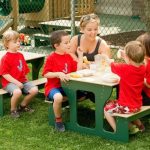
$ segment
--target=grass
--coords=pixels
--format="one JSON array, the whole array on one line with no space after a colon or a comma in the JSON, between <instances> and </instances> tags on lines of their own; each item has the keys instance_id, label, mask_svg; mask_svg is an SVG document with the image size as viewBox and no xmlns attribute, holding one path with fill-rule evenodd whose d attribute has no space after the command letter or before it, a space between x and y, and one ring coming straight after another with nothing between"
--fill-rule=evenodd
<instances>
[{"instance_id":1,"label":"grass","mask_svg":"<svg viewBox=\"0 0 150 150\"><path fill-rule=\"evenodd\" d=\"M150 121L149 117L143 119L146 127L146 133L140 133L136 135L131 137L129 143L121 143L102 138L97 136L77 133L78 132L67 131L63 133L56 132L53 127L48 125L48 104L44 102L44 98L39 95L32 101L31 106L36 110L34 114L23 113L19 119L12 119L9 114L10 104L9 98L5 99L5 116L0 119L0 150L42 150L40 149L47 150L104 150L121 150L119 149L126 150L149 150L150 144L149 140L150 136ZM95 104L88 100L78 103L78 121L80 125L94 127L94 112ZM111 99L114 99L115 95L115 90L112 95Z\"/></svg>"},{"instance_id":2,"label":"grass","mask_svg":"<svg viewBox=\"0 0 150 150\"><path fill-rule=\"evenodd\" d=\"M145 118L146 123L146 132L142 134L140 133L136 135L131 137L129 143L120 143L99 137L96 136L77 133L75 132L67 131L63 133L59 133L54 130L54 128L48 125L48 104L44 102L44 98L38 95L30 105L36 110L34 114L23 113L20 119L12 119L9 114L9 99L6 99L5 104L5 116L0 119L0 149L5 150L42 150L40 149L49 150L57 149L64 150L85 150L83 149L90 150L110 150L120 150L118 149L126 150L130 150L134 149L139 150L148 150L150 146L149 140L150 134L150 123L148 122L148 118ZM93 108L94 104L89 101L79 102L79 121L81 121L81 125L85 121L87 121L86 117L92 116L93 112ZM88 108L92 106L92 110Z\"/></svg>"}]
</instances>

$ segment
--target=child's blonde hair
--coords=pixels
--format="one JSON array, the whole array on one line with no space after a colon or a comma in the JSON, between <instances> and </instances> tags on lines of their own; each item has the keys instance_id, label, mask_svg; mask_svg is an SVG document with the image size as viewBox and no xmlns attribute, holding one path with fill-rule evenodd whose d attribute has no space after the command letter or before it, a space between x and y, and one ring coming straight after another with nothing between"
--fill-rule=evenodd
<instances>
[{"instance_id":1,"label":"child's blonde hair","mask_svg":"<svg viewBox=\"0 0 150 150\"><path fill-rule=\"evenodd\" d=\"M100 21L99 17L95 14L87 14L89 15L85 15L81 17L80 22L80 29L84 29L86 25L90 22L92 22L96 21L99 27L100 23Z\"/></svg>"},{"instance_id":2,"label":"child's blonde hair","mask_svg":"<svg viewBox=\"0 0 150 150\"><path fill-rule=\"evenodd\" d=\"M3 39L2 37L3 44L5 48L6 50L7 48L8 42L12 40L16 41L19 37L19 33L13 30L7 30L7 31L3 33Z\"/></svg>"},{"instance_id":3,"label":"child's blonde hair","mask_svg":"<svg viewBox=\"0 0 150 150\"><path fill-rule=\"evenodd\" d=\"M142 63L143 63L145 55L145 48L143 44L141 42L137 41L131 41L127 43L125 47L125 52L129 59L130 59L134 62L139 64Z\"/></svg>"}]
</instances>

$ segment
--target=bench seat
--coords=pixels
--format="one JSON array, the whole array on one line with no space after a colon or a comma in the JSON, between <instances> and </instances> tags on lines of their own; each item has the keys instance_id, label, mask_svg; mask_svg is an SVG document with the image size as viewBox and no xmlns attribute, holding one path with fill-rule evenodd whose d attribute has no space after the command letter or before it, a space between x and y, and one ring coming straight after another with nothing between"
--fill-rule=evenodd
<instances>
[{"instance_id":1,"label":"bench seat","mask_svg":"<svg viewBox=\"0 0 150 150\"><path fill-rule=\"evenodd\" d=\"M35 34L33 35L34 39L34 43L35 47L43 46L44 44L44 46L49 45L50 45L50 38L51 36L50 35L42 34Z\"/></svg>"},{"instance_id":2,"label":"bench seat","mask_svg":"<svg viewBox=\"0 0 150 150\"><path fill-rule=\"evenodd\" d=\"M136 113L124 114L122 114L114 113L113 116L126 118L127 119L131 118L136 115L138 115L142 113L145 113L146 111L150 111L150 106L142 106L140 111Z\"/></svg>"},{"instance_id":3,"label":"bench seat","mask_svg":"<svg viewBox=\"0 0 150 150\"><path fill-rule=\"evenodd\" d=\"M50 45L50 39L51 35L50 34L46 34L38 33L40 34L35 34L33 35L34 39L34 43L35 47L44 46ZM69 35L71 33L71 29L63 29L67 32L68 32Z\"/></svg>"},{"instance_id":4,"label":"bench seat","mask_svg":"<svg viewBox=\"0 0 150 150\"><path fill-rule=\"evenodd\" d=\"M4 99L4 95L7 95L9 93L3 89L0 89L0 116L1 118L4 114L4 105L3 107L4 103L3 105L4 101L3 103ZM40 88L43 87L47 80L46 78L39 78L39 79L31 81L32 83Z\"/></svg>"},{"instance_id":5,"label":"bench seat","mask_svg":"<svg viewBox=\"0 0 150 150\"><path fill-rule=\"evenodd\" d=\"M141 118L147 115L150 115L150 106L142 106L140 111L136 113L126 114L122 114L114 113L113 115L116 119L116 132L114 133L112 133L112 139L119 141L126 142L130 141L129 140L129 130L128 126L130 122Z\"/></svg>"}]
</instances>

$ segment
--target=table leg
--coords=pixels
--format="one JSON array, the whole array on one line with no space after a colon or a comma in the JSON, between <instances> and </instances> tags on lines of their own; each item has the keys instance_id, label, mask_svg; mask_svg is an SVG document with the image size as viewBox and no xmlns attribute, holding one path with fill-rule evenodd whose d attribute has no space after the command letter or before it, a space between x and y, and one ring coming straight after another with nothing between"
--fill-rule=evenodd
<instances>
[{"instance_id":1,"label":"table leg","mask_svg":"<svg viewBox=\"0 0 150 150\"><path fill-rule=\"evenodd\" d=\"M92 84L86 83L81 83L79 82L77 87L77 82L72 81L67 84L66 85L62 83L62 86L69 99L70 109L70 121L71 122L67 123L67 128L72 130L77 131L84 133L91 134L99 135L103 134L103 129L104 131L103 125L104 115L103 108L106 101L110 96L112 92L112 87L108 86L104 86ZM77 121L77 103L76 94L77 90L83 90L93 92L95 95L95 106L96 104L95 113L96 117L95 118L96 124L95 128L91 128L80 126Z\"/></svg>"},{"instance_id":2,"label":"table leg","mask_svg":"<svg viewBox=\"0 0 150 150\"><path fill-rule=\"evenodd\" d=\"M32 78L33 80L38 79L39 73L42 66L44 62L44 57L40 58L39 58L35 60L30 61L30 62L32 65Z\"/></svg>"}]
</instances>

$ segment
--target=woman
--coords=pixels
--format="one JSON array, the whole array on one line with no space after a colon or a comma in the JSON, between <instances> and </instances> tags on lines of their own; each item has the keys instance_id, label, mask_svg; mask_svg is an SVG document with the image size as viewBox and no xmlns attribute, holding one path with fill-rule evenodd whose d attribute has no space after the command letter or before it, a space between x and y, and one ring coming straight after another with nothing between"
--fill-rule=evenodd
<instances>
[{"instance_id":1,"label":"woman","mask_svg":"<svg viewBox=\"0 0 150 150\"><path fill-rule=\"evenodd\" d=\"M99 31L100 21L100 20L98 16L94 14L90 14L83 16L80 20L80 30L82 34L74 36L71 40L71 54L74 59L77 60L77 58L76 51L78 47L84 52L84 56L86 56L89 61L94 61L94 56L97 54L105 54L109 56L110 58L110 49L106 42L98 36L97 35Z\"/></svg>"}]
</instances>

